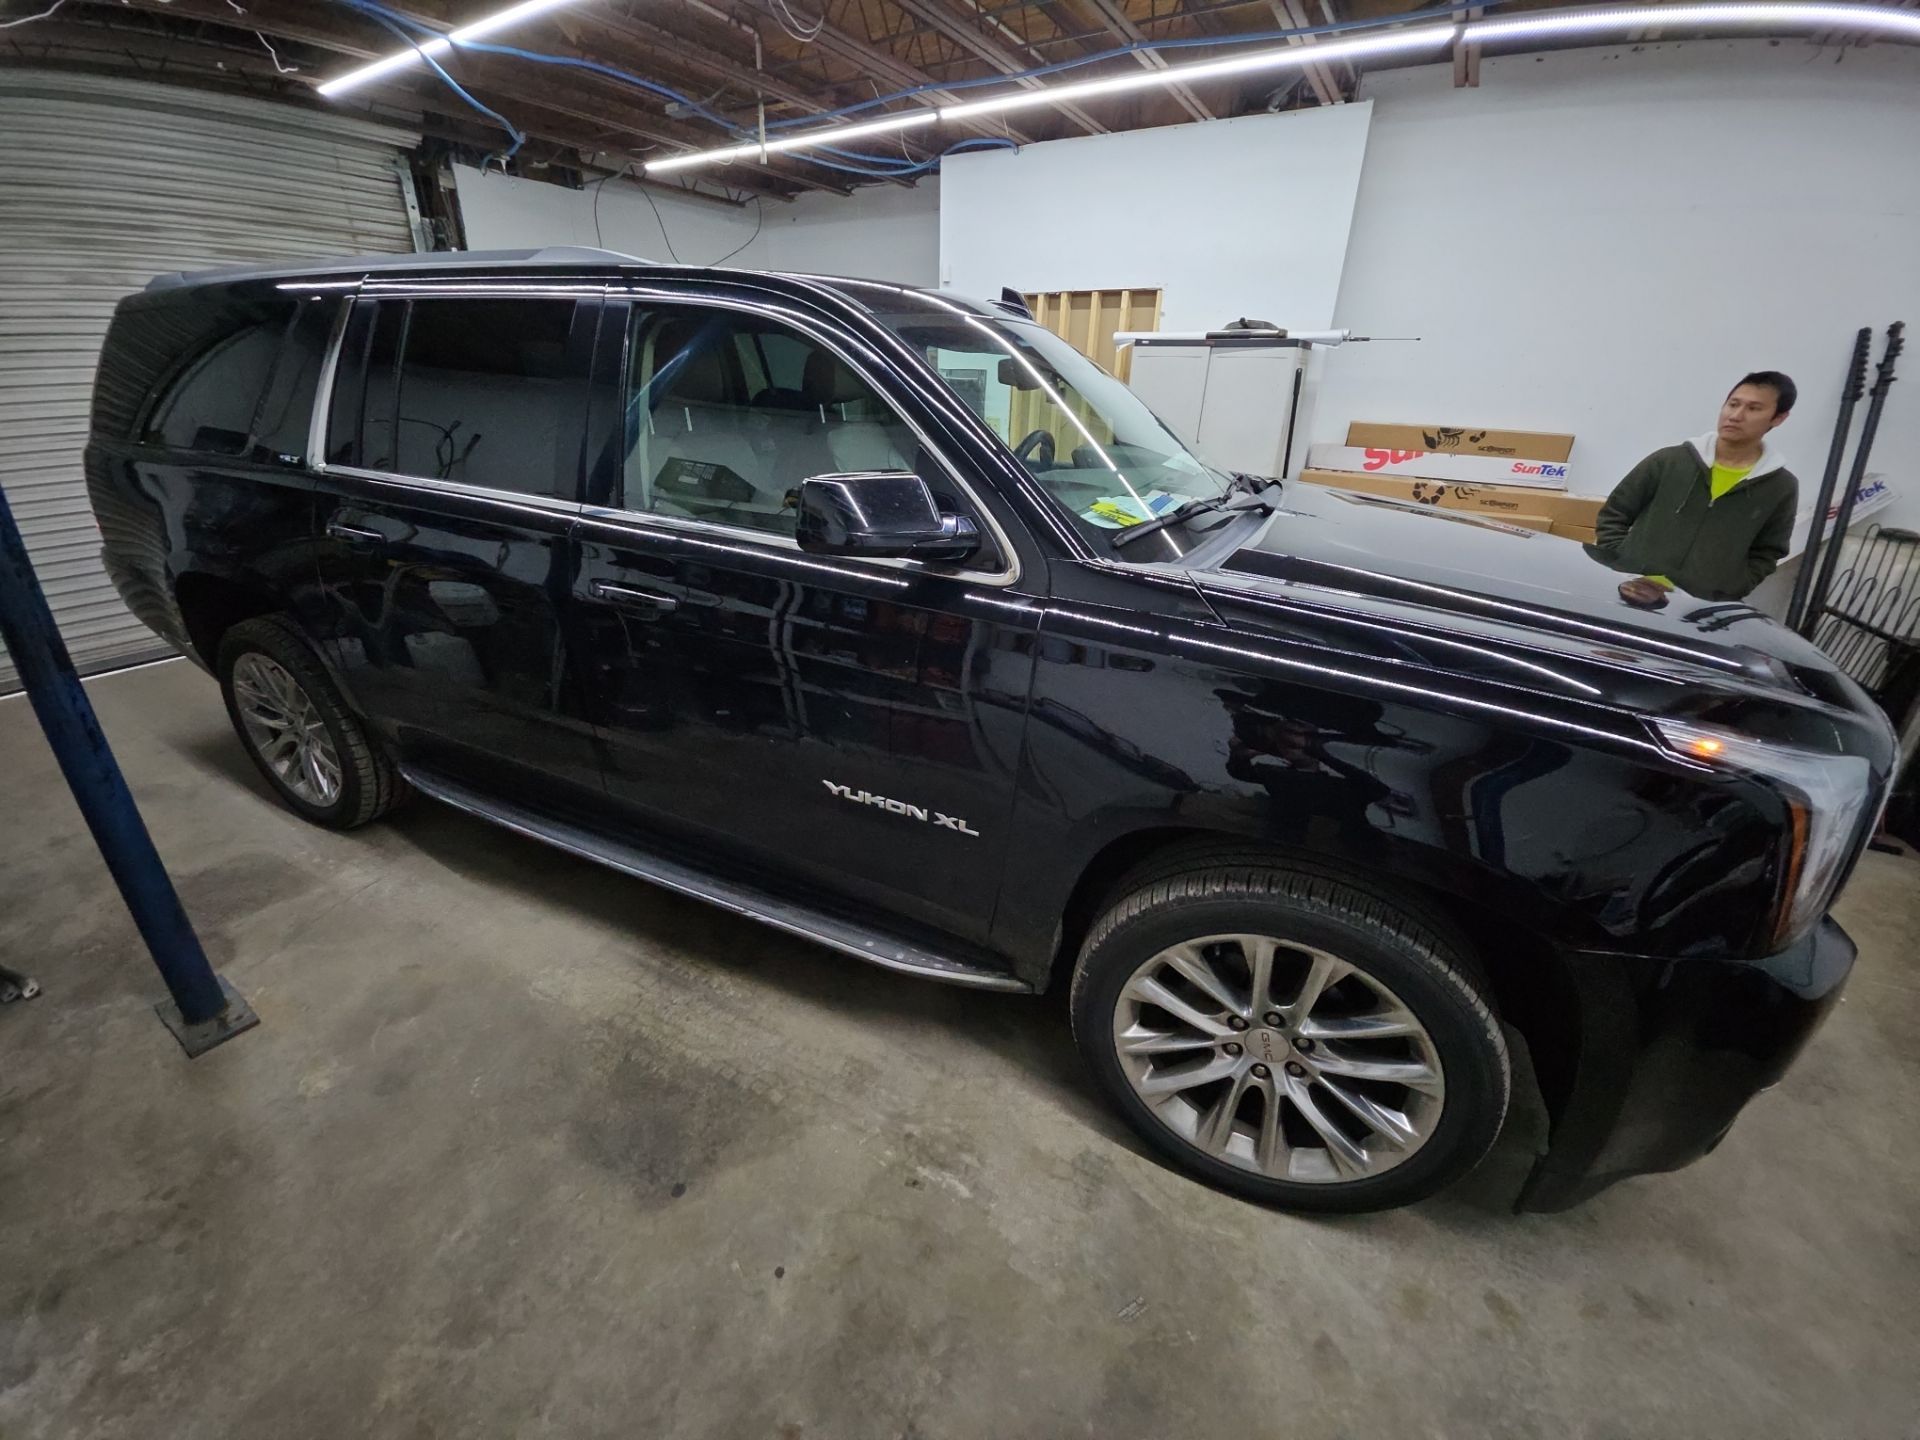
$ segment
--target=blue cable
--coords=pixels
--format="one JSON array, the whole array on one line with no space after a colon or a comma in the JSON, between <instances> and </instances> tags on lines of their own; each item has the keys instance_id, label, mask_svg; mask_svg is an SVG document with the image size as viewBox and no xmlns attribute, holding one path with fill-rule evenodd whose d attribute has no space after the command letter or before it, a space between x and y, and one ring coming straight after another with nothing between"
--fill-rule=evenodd
<instances>
[{"instance_id":1,"label":"blue cable","mask_svg":"<svg viewBox=\"0 0 1920 1440\"><path fill-rule=\"evenodd\" d=\"M627 83L680 104L737 138L751 139L753 134L680 92L622 70L596 62L480 42L463 42L454 49L504 54L539 63L587 70ZM429 38L445 38L443 33L370 0L338 0L342 4L377 21L410 45L418 43L398 28L404 25ZM852 151L835 151L851 160L870 162L875 167L814 161L836 170L872 178L891 178L897 175L916 174L930 167L930 163L897 167L887 165L887 157L862 155ZM525 137L503 117L474 99L429 56L421 56L447 84L469 104L499 122L515 140L506 157L516 153Z\"/></svg>"},{"instance_id":2,"label":"blue cable","mask_svg":"<svg viewBox=\"0 0 1920 1440\"><path fill-rule=\"evenodd\" d=\"M505 117L476 99L468 92L430 55L419 49L418 45L383 8L363 0L345 0L349 5L366 13L404 42L418 51L420 57L456 95L476 111L490 117L506 131L511 141L509 148L499 156L503 163L513 157L525 142L526 136Z\"/></svg>"},{"instance_id":3,"label":"blue cable","mask_svg":"<svg viewBox=\"0 0 1920 1440\"><path fill-rule=\"evenodd\" d=\"M1359 19L1291 29L1137 42L1036 67L1019 73L922 84L821 113L766 122L768 132L812 125L858 114L935 91L965 91L1043 77L1140 52L1270 42L1383 28L1387 23L1402 24L1453 17L1487 4L1489 0L1465 0L1381 19ZM599 62L474 41L462 43L455 49L502 54L532 62L586 70L634 86L683 107L738 140L750 141L755 133L672 88ZM883 179L921 173L938 165L939 156L924 162L897 164L885 157L823 145L807 152L808 161L836 170ZM432 38L445 38L443 33L370 0L338 0L343 5L377 19L397 34L396 21ZM422 57L467 104L501 124L515 140L509 158L524 142L524 135L502 116L475 100L430 56ZM980 137L948 147L942 155L967 149L1012 147L1013 142L998 138ZM820 156L837 155L860 164L834 163Z\"/></svg>"},{"instance_id":4,"label":"blue cable","mask_svg":"<svg viewBox=\"0 0 1920 1440\"><path fill-rule=\"evenodd\" d=\"M456 52L469 50L477 52L503 54L539 63L587 70L641 88L687 108L691 112L734 134L743 133L735 122L707 108L699 102L668 87L605 64L574 57L551 55L515 47L468 40L457 45Z\"/></svg>"},{"instance_id":5,"label":"blue cable","mask_svg":"<svg viewBox=\"0 0 1920 1440\"><path fill-rule=\"evenodd\" d=\"M935 91L960 91L1015 83L1145 51L1248 44L1382 28L1390 22L1396 24L1435 20L1455 16L1488 4L1490 0L1479 0L1475 3L1458 3L1386 17L1345 21L1300 28L1138 42L1045 65L1014 74L993 75L913 86L819 114L768 122L768 130L787 129L862 113L868 110Z\"/></svg>"}]
</instances>

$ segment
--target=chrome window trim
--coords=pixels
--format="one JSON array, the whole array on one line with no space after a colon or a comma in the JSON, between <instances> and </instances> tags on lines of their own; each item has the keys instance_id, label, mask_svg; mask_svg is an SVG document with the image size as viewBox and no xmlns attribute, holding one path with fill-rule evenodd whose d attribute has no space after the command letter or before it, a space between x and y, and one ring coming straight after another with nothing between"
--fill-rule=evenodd
<instances>
[{"instance_id":1,"label":"chrome window trim","mask_svg":"<svg viewBox=\"0 0 1920 1440\"><path fill-rule=\"evenodd\" d=\"M579 516L584 508L579 502L522 492L350 466L325 464L312 467L321 475L350 477L413 491L486 501L573 518Z\"/></svg>"},{"instance_id":2,"label":"chrome window trim","mask_svg":"<svg viewBox=\"0 0 1920 1440\"><path fill-rule=\"evenodd\" d=\"M345 333L356 298L350 294L343 297L334 297L337 311L317 382L317 391L311 413L306 460L310 469L319 470L324 469L326 436L330 417L332 392Z\"/></svg>"},{"instance_id":3,"label":"chrome window trim","mask_svg":"<svg viewBox=\"0 0 1920 1440\"><path fill-rule=\"evenodd\" d=\"M867 558L849 562L847 558L804 552L793 537L720 524L696 518L589 505L579 508L579 519L605 528L643 533L653 530L686 531L691 536L715 536L738 542L750 542L767 549L807 558L816 568L826 566L856 579L866 567L888 570L905 570L931 576L997 587L1012 587L1019 578L1017 562L1007 571L987 572L956 567L944 568L932 562L907 558Z\"/></svg>"},{"instance_id":4,"label":"chrome window trim","mask_svg":"<svg viewBox=\"0 0 1920 1440\"><path fill-rule=\"evenodd\" d=\"M616 284L608 286L607 302L642 299L682 306L701 306L761 316L807 334L862 378L911 432L949 480L969 502L1006 560L1003 571L987 571L965 568L931 569L927 562L903 558L866 560L859 563L887 568L903 568L1000 587L1015 585L1022 575L1019 555L997 518L945 452L914 419L900 411L887 386L876 380L873 370L847 353L846 338L808 313L776 304L755 302L735 297L716 297L635 284ZM585 507L582 515L604 523L617 517L642 517L752 541L774 548L800 550L795 539L713 522L614 507ZM620 376L623 417L627 375Z\"/></svg>"}]
</instances>

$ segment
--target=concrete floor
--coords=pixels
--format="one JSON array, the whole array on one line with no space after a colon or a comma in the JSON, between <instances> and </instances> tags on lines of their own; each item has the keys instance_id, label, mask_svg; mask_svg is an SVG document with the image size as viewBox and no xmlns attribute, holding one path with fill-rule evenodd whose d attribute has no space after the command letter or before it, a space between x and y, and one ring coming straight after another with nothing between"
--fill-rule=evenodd
<instances>
[{"instance_id":1,"label":"concrete floor","mask_svg":"<svg viewBox=\"0 0 1920 1440\"><path fill-rule=\"evenodd\" d=\"M0 703L0 953L38 974L44 997L0 1010L0 1437L682 1436L689 1437L1364 1437L1908 1437L1920 1434L1920 1153L1908 1140L1920 1118L1920 866L1871 854L1841 908L1864 953L1846 1002L1782 1088L1758 1100L1717 1154L1685 1173L1630 1183L1563 1217L1506 1214L1541 1122L1524 1111L1484 1167L1453 1193L1411 1211L1340 1222L1278 1216L1188 1183L1144 1156L1088 1094L1056 1004L981 995L893 977L556 853L431 803L350 837L310 828L273 804L230 735L213 682L181 662L94 681L89 690L214 960L264 1017L262 1028L189 1064L150 1009L161 989L22 701Z\"/></svg>"}]
</instances>

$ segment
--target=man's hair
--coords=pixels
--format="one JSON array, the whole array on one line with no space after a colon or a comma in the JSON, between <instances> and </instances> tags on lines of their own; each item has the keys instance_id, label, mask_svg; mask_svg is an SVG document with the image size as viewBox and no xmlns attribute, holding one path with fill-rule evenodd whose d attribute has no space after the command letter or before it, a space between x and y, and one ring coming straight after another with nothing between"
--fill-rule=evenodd
<instances>
[{"instance_id":1,"label":"man's hair","mask_svg":"<svg viewBox=\"0 0 1920 1440\"><path fill-rule=\"evenodd\" d=\"M1766 387L1773 389L1776 394L1775 414L1783 415L1791 411L1797 400L1797 387L1792 379L1783 372L1771 370L1750 372L1740 380L1733 389L1743 386Z\"/></svg>"}]
</instances>

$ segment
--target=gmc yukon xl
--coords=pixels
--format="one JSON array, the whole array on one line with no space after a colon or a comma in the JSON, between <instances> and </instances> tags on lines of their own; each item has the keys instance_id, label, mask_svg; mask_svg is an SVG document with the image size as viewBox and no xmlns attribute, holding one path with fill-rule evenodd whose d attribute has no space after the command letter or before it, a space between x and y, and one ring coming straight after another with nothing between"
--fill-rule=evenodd
<instances>
[{"instance_id":1,"label":"gmc yukon xl","mask_svg":"<svg viewBox=\"0 0 1920 1440\"><path fill-rule=\"evenodd\" d=\"M1353 1211L1409 1203L1456 1179L1488 1150L1509 1107L1515 1035L1527 1045L1551 1131L1518 1203L1563 1209L1623 1175L1673 1168L1709 1150L1753 1093L1776 1080L1839 994L1855 950L1827 912L1869 834L1896 756L1890 727L1862 692L1810 646L1748 605L1676 599L1660 613L1631 609L1574 542L1454 513L1210 469L1118 382L1013 306L860 281L649 265L601 251L361 259L160 278L117 308L98 377L85 465L112 575L133 610L218 679L239 738L284 804L321 826L362 826L417 792L892 970L1005 992L1068 991L1072 1030L1098 1089L1150 1146L1202 1181L1286 1208Z\"/></svg>"}]
</instances>

